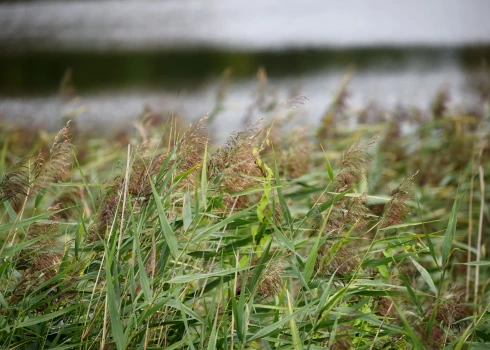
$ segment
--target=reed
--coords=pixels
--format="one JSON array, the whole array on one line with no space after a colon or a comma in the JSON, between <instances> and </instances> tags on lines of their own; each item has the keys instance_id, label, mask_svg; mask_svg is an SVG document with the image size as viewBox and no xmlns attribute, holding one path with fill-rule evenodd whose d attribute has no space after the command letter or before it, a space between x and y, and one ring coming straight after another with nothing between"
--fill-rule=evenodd
<instances>
[{"instance_id":1,"label":"reed","mask_svg":"<svg viewBox=\"0 0 490 350\"><path fill-rule=\"evenodd\" d=\"M344 81L317 133L304 129L299 135L286 126L298 111L285 103L268 103L267 121L289 114L273 127L264 121L235 134L222 146L212 144L212 129L221 109L216 109L211 120L203 119L187 130L179 119L157 122L155 114L147 109L137 124L137 131L111 138L90 138L69 122L58 133L40 137L39 131L10 126L1 129L0 190L0 348L211 349L324 349L448 349L485 348L490 342L488 302L490 298L486 227L488 207L489 150L481 140L488 137L489 114L451 111L448 92L439 92L429 114L407 109L404 115L413 127L404 132L379 118L374 125L358 123L355 128L348 128L349 117L361 121L367 111L353 112L348 108ZM479 222L478 239L468 240L467 234L472 222ZM471 163L476 148L479 153L478 175ZM465 285L467 268L476 266L477 275L470 273ZM261 74L261 93L266 94L266 79ZM400 109L377 113L401 115ZM264 95L257 100L270 102L273 97ZM479 185L470 185L476 175ZM17 138L17 132L31 137ZM335 122L335 132L328 128ZM462 195L471 188L471 195Z\"/></svg>"}]
</instances>

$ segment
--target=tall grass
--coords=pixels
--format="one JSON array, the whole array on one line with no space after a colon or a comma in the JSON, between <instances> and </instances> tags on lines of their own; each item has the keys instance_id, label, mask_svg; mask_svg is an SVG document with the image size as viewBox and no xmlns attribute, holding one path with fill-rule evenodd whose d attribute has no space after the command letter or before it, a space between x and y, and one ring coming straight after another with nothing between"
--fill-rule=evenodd
<instances>
[{"instance_id":1,"label":"tall grass","mask_svg":"<svg viewBox=\"0 0 490 350\"><path fill-rule=\"evenodd\" d=\"M483 349L490 346L489 293L486 227L488 223L488 145L488 109L473 114L448 112L443 92L437 96L430 115L396 109L390 121L372 126L363 123L369 110L356 114L347 110L344 91L338 92L317 133L287 128L284 117L271 127L264 123L244 128L219 148L210 143L203 119L187 130L173 119L160 124L144 113L135 132L113 140L87 139L68 123L55 135L32 134L32 143L18 136L23 130L5 126L2 137L0 198L3 206L0 225L0 348L209 349ZM277 102L258 112L275 116L292 113ZM408 131L400 130L401 115L413 125ZM346 118L357 118L356 128L347 127Z\"/></svg>"}]
</instances>

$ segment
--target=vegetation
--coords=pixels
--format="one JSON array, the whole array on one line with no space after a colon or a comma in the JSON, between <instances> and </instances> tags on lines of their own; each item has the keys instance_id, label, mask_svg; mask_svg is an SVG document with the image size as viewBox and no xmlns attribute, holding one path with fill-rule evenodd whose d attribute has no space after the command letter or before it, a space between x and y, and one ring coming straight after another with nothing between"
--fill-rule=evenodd
<instances>
[{"instance_id":1,"label":"vegetation","mask_svg":"<svg viewBox=\"0 0 490 350\"><path fill-rule=\"evenodd\" d=\"M77 129L76 121L67 123L57 134L2 124L0 141L1 202L0 241L0 348L115 349L184 349L484 349L490 345L490 276L487 257L489 212L487 180L489 173L489 84L481 84L481 100L473 110L449 110L447 90L438 92L430 113L401 108L386 111L372 105L359 112L347 109L345 84L338 91L315 133L312 129L294 127L295 116L301 113L302 96L280 104L267 93L265 73L261 72L261 90L246 119L261 115L275 123L248 125L219 148L211 144L206 126L219 118L221 95L214 113L187 129L182 121L145 110L133 131L108 138L92 138Z\"/></svg>"}]
</instances>

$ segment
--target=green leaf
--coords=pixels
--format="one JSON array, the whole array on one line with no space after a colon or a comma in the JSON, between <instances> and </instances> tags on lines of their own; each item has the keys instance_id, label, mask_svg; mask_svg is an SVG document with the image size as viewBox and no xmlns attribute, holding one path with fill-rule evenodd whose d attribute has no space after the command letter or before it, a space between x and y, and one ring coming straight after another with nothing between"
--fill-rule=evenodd
<instances>
[{"instance_id":1,"label":"green leaf","mask_svg":"<svg viewBox=\"0 0 490 350\"><path fill-rule=\"evenodd\" d=\"M190 349L193 350L195 349L193 342L192 335L192 333L189 327L185 313L184 308L183 310L184 305L179 301L181 300L177 300L178 305L179 305L183 320L185 328L185 333L188 340L188 344Z\"/></svg>"},{"instance_id":2,"label":"green leaf","mask_svg":"<svg viewBox=\"0 0 490 350\"><path fill-rule=\"evenodd\" d=\"M295 248L293 243L289 238L284 235L280 228L279 228L272 223L272 224L274 228L274 235L275 237L278 241L283 243L285 247L287 247L291 252L295 252Z\"/></svg>"},{"instance_id":3,"label":"green leaf","mask_svg":"<svg viewBox=\"0 0 490 350\"><path fill-rule=\"evenodd\" d=\"M191 238L191 243L197 243L205 239L212 234L219 231L221 228L226 226L230 223L236 220L244 217L250 215L248 208L244 210L240 211L230 216L225 219L220 221L214 225L209 227L203 231L201 232L192 239Z\"/></svg>"},{"instance_id":4,"label":"green leaf","mask_svg":"<svg viewBox=\"0 0 490 350\"><path fill-rule=\"evenodd\" d=\"M282 187L281 182L279 175L279 172L276 160L274 159L274 172L275 184L277 187L277 192L279 201L284 218L290 229L292 232L292 219L290 211L288 206L285 200Z\"/></svg>"},{"instance_id":5,"label":"green leaf","mask_svg":"<svg viewBox=\"0 0 490 350\"><path fill-rule=\"evenodd\" d=\"M443 221L444 220L429 220L431 221L420 222L416 222L399 224L393 225L380 229L380 231L384 231L394 229L396 229L408 227L421 225Z\"/></svg>"},{"instance_id":6,"label":"green leaf","mask_svg":"<svg viewBox=\"0 0 490 350\"><path fill-rule=\"evenodd\" d=\"M459 202L457 197L453 205L448 224L445 234L442 247L442 266L443 270L445 270L449 256L450 256L452 246L456 231L457 217L457 213Z\"/></svg>"},{"instance_id":7,"label":"green leaf","mask_svg":"<svg viewBox=\"0 0 490 350\"><path fill-rule=\"evenodd\" d=\"M65 207L64 209L60 209L55 211L48 212L25 219L20 220L16 222L11 222L0 225L0 232L8 232L13 228L20 228L24 226L32 224L32 223L46 219L49 217L66 210Z\"/></svg>"},{"instance_id":8,"label":"green leaf","mask_svg":"<svg viewBox=\"0 0 490 350\"><path fill-rule=\"evenodd\" d=\"M436 296L438 294L437 289L430 275L426 269L417 262L411 257L410 258L411 260L414 265L421 274L423 279L424 279L429 286L432 291Z\"/></svg>"},{"instance_id":9,"label":"green leaf","mask_svg":"<svg viewBox=\"0 0 490 350\"><path fill-rule=\"evenodd\" d=\"M204 323L203 319L192 309L183 304L180 300L176 299L171 299L167 301L166 300L165 305L177 309L189 316L200 324Z\"/></svg>"},{"instance_id":10,"label":"green leaf","mask_svg":"<svg viewBox=\"0 0 490 350\"><path fill-rule=\"evenodd\" d=\"M107 300L111 321L113 336L118 350L124 350L125 346L125 339L124 335L123 326L120 318L117 300L111 272L112 266L112 259L106 258L106 274L107 296ZM109 251L107 254L111 254Z\"/></svg>"},{"instance_id":11,"label":"green leaf","mask_svg":"<svg viewBox=\"0 0 490 350\"><path fill-rule=\"evenodd\" d=\"M295 350L302 350L303 348L303 343L299 334L295 318L291 318L290 321L290 325L293 341L293 345ZM286 298L287 296L288 307L290 314L293 314L293 306L291 301L292 297L286 289Z\"/></svg>"},{"instance_id":12,"label":"green leaf","mask_svg":"<svg viewBox=\"0 0 490 350\"><path fill-rule=\"evenodd\" d=\"M415 252L411 252L399 254L397 254L392 257L379 258L368 260L362 263L361 267L377 267L377 266L389 264L391 262L398 262L406 258L411 256L415 256L426 251L422 250L421 251Z\"/></svg>"},{"instance_id":13,"label":"green leaf","mask_svg":"<svg viewBox=\"0 0 490 350\"><path fill-rule=\"evenodd\" d=\"M262 256L259 262L254 270L254 273L250 279L247 286L248 290L253 291L254 288L259 280L262 273L262 272L266 266L269 259L269 253L271 245L273 240L271 239L265 249L262 253Z\"/></svg>"},{"instance_id":14,"label":"green leaf","mask_svg":"<svg viewBox=\"0 0 490 350\"><path fill-rule=\"evenodd\" d=\"M91 192L90 187L82 170L79 163L74 150L72 150L73 152L73 157L76 163L77 168L79 172L85 188L87 194L90 200L90 202L95 212L96 210L95 201Z\"/></svg>"},{"instance_id":15,"label":"green leaf","mask_svg":"<svg viewBox=\"0 0 490 350\"><path fill-rule=\"evenodd\" d=\"M285 317L278 321L270 325L265 327L258 332L250 338L246 340L249 342L265 337L277 330L285 324L307 310L309 308L310 308L315 301L313 302L308 304Z\"/></svg>"},{"instance_id":16,"label":"green leaf","mask_svg":"<svg viewBox=\"0 0 490 350\"><path fill-rule=\"evenodd\" d=\"M389 279L390 275L388 270L386 266L387 265L379 265L377 268L382 277Z\"/></svg>"},{"instance_id":17,"label":"green leaf","mask_svg":"<svg viewBox=\"0 0 490 350\"><path fill-rule=\"evenodd\" d=\"M305 218L309 218L319 214L330 208L334 203L343 197L352 190L350 189L347 190L335 196L335 197L319 205L314 207L308 211Z\"/></svg>"},{"instance_id":18,"label":"green leaf","mask_svg":"<svg viewBox=\"0 0 490 350\"><path fill-rule=\"evenodd\" d=\"M266 188L264 188L263 193L260 200L256 210L258 218L260 223L263 223L265 219L267 212L266 214L266 209L269 203L269 195L271 190Z\"/></svg>"},{"instance_id":19,"label":"green leaf","mask_svg":"<svg viewBox=\"0 0 490 350\"><path fill-rule=\"evenodd\" d=\"M428 233L426 229L424 224L422 224L422 227L427 244L429 248L429 251L432 257L434 262L439 269L439 265L438 261L432 242ZM420 207L420 204L417 198L417 204L420 217L422 217L422 211Z\"/></svg>"},{"instance_id":20,"label":"green leaf","mask_svg":"<svg viewBox=\"0 0 490 350\"><path fill-rule=\"evenodd\" d=\"M473 324L470 324L465 330L465 331L459 338L459 340L454 349L455 350L462 350L469 336L474 329L473 328ZM472 342L469 345L468 349L477 350L483 350L487 349L490 344L490 343L483 343L485 344Z\"/></svg>"},{"instance_id":21,"label":"green leaf","mask_svg":"<svg viewBox=\"0 0 490 350\"><path fill-rule=\"evenodd\" d=\"M169 223L165 212L159 196L152 181L150 177L149 179L151 186L156 205L161 228L165 237L166 241L171 253L176 260L179 256L178 243L177 239Z\"/></svg>"},{"instance_id":22,"label":"green leaf","mask_svg":"<svg viewBox=\"0 0 490 350\"><path fill-rule=\"evenodd\" d=\"M152 298L152 294L150 284L150 280L146 272L141 255L142 255L141 250L138 234L139 233L136 233L134 242L135 242L134 246L138 261L139 273L141 287L142 289L147 302L151 302Z\"/></svg>"},{"instance_id":23,"label":"green leaf","mask_svg":"<svg viewBox=\"0 0 490 350\"><path fill-rule=\"evenodd\" d=\"M405 317L404 312L400 310L396 304L397 303L393 303L394 306L397 312L397 313L402 321L405 329L408 335L412 340L413 344L413 348L411 349L420 350L425 350L425 348L421 342L418 335L416 334L415 333L411 325L410 325Z\"/></svg>"},{"instance_id":24,"label":"green leaf","mask_svg":"<svg viewBox=\"0 0 490 350\"><path fill-rule=\"evenodd\" d=\"M400 276L403 282L403 283L407 289L407 291L415 305L420 313L421 314L423 314L424 311L423 310L409 282L405 275L402 275Z\"/></svg>"},{"instance_id":25,"label":"green leaf","mask_svg":"<svg viewBox=\"0 0 490 350\"><path fill-rule=\"evenodd\" d=\"M183 217L184 228L185 232L188 229L192 222L193 218L192 219L192 214L190 202L190 194L187 190L184 198Z\"/></svg>"},{"instance_id":26,"label":"green leaf","mask_svg":"<svg viewBox=\"0 0 490 350\"><path fill-rule=\"evenodd\" d=\"M200 280L212 277L225 276L238 272L242 271L247 270L253 267L254 266L250 266L246 267L238 268L233 268L225 270L222 270L210 273L200 274L184 275L178 276L168 281L168 283L176 283L174 284L182 283L186 283L188 282Z\"/></svg>"},{"instance_id":27,"label":"green leaf","mask_svg":"<svg viewBox=\"0 0 490 350\"><path fill-rule=\"evenodd\" d=\"M472 262L462 263L461 263L462 265L475 266L490 266L490 261L470 261Z\"/></svg>"},{"instance_id":28,"label":"green leaf","mask_svg":"<svg viewBox=\"0 0 490 350\"><path fill-rule=\"evenodd\" d=\"M334 179L334 175L333 170L329 161L327 157L325 157L326 165L326 169L330 180L333 181Z\"/></svg>"},{"instance_id":29,"label":"green leaf","mask_svg":"<svg viewBox=\"0 0 490 350\"><path fill-rule=\"evenodd\" d=\"M192 172L201 166L201 164L199 163L195 165L182 174L177 176L173 181L174 184L178 183L189 176Z\"/></svg>"},{"instance_id":30,"label":"green leaf","mask_svg":"<svg viewBox=\"0 0 490 350\"><path fill-rule=\"evenodd\" d=\"M323 223L321 228L318 230L318 234L313 246L308 256L305 266L304 272L304 276L307 282L309 282L313 274L315 264L317 260L318 251L320 247L320 242L322 238L322 235L324 231L328 221L329 220L330 212L329 211L329 215L326 216Z\"/></svg>"},{"instance_id":31,"label":"green leaf","mask_svg":"<svg viewBox=\"0 0 490 350\"><path fill-rule=\"evenodd\" d=\"M43 238L38 236L38 237L32 239L26 242L21 243L17 243L9 247L6 247L0 255L0 259L2 259L12 255L19 251L20 251L34 244L42 239Z\"/></svg>"},{"instance_id":32,"label":"green leaf","mask_svg":"<svg viewBox=\"0 0 490 350\"><path fill-rule=\"evenodd\" d=\"M62 309L52 313L31 318L16 325L17 328L26 327L28 327L34 325L41 324L45 322L60 316L64 314L72 311L79 307L79 305L73 305L71 306L66 308L62 308Z\"/></svg>"},{"instance_id":33,"label":"green leaf","mask_svg":"<svg viewBox=\"0 0 490 350\"><path fill-rule=\"evenodd\" d=\"M215 315L213 324L211 332L207 349L210 350L214 350L218 347L216 347L217 337L217 324L219 317L219 308L216 308L216 315Z\"/></svg>"}]
</instances>

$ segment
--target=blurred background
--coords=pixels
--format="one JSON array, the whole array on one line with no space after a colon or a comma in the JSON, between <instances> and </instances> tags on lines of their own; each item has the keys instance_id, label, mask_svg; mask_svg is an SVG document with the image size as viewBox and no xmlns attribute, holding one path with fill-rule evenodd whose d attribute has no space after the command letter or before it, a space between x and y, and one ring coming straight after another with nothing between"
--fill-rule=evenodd
<instances>
[{"instance_id":1,"label":"blurred background","mask_svg":"<svg viewBox=\"0 0 490 350\"><path fill-rule=\"evenodd\" d=\"M349 86L349 104L353 109L374 103L387 108L399 105L428 107L438 89L445 87L450 92L452 105L471 104L475 88L472 84L490 57L490 0L410 0L402 1L380 0L302 0L197 1L193 0L127 1L67 1L3 1L0 5L0 119L31 125L57 125L64 115L76 115L79 125L90 127L120 127L131 124L146 107L161 113L174 113L193 120L213 111L220 104L220 116L216 122L223 135L235 129L246 115L260 85L256 74L261 66L267 74L269 92L281 100L304 94L308 99L303 105L305 122L318 123L347 71L353 74ZM266 80L262 72L260 80Z\"/></svg>"}]
</instances>

